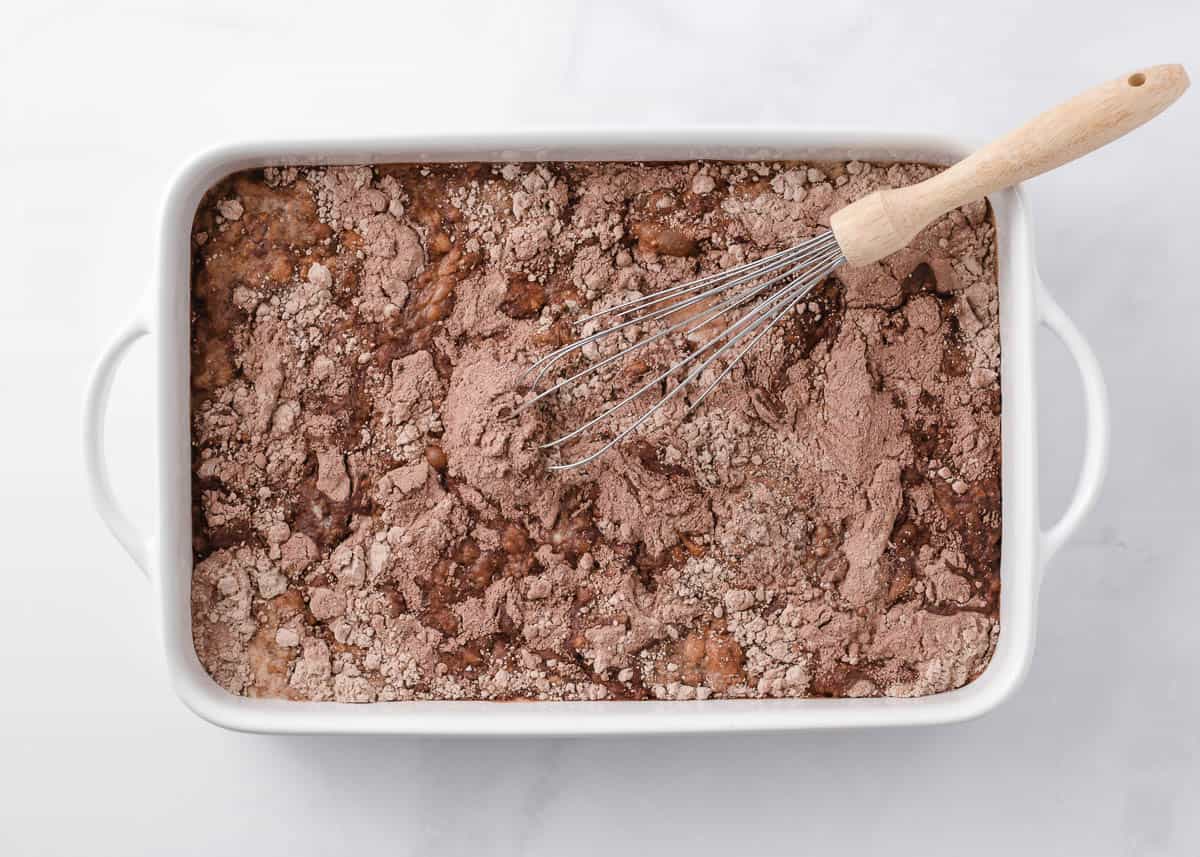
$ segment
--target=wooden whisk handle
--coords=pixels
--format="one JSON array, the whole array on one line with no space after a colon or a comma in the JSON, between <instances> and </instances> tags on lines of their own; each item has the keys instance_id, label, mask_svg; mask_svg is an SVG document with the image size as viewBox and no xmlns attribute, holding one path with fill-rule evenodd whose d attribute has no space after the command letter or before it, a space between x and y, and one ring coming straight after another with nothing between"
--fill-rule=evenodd
<instances>
[{"instance_id":1,"label":"wooden whisk handle","mask_svg":"<svg viewBox=\"0 0 1200 857\"><path fill-rule=\"evenodd\" d=\"M832 230L850 265L869 264L906 246L921 229L947 211L1070 162L1122 136L1150 120L1179 98L1189 85L1187 73L1180 64L1152 66L1095 87L1042 114L928 180L903 188L877 191L836 212L831 219Z\"/></svg>"}]
</instances>

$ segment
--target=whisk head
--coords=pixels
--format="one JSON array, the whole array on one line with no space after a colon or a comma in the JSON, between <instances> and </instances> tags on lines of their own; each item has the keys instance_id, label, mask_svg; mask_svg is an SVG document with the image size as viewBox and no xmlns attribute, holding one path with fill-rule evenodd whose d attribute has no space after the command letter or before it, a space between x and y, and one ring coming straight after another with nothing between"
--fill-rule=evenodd
<instances>
[{"instance_id":1,"label":"whisk head","mask_svg":"<svg viewBox=\"0 0 1200 857\"><path fill-rule=\"evenodd\" d=\"M595 451L573 462L550 464L551 470L569 470L593 461L628 437L727 355L732 355L722 370L688 406L685 416L696 408L762 338L834 270L846 261L832 232L825 232L786 250L691 281L628 300L576 321L585 334L536 361L522 375L522 383L537 393L518 408L514 415L581 382L648 346L673 336L686 338L708 326L725 325L698 344L683 357L595 417L544 444L543 449L557 448L604 422L674 376L679 382L665 391L644 412ZM592 346L605 338L647 331L644 336L539 391L551 369L577 352L599 354ZM604 318L612 322L602 329L586 332L591 322Z\"/></svg>"}]
</instances>

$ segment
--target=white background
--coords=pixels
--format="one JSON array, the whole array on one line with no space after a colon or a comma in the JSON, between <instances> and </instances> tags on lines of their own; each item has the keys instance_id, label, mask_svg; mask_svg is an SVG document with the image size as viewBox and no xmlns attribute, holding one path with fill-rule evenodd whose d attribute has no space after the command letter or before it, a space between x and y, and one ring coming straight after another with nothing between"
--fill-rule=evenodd
<instances>
[{"instance_id":1,"label":"white background","mask_svg":"<svg viewBox=\"0 0 1200 857\"><path fill-rule=\"evenodd\" d=\"M1197 367L1200 90L1131 138L1030 185L1043 278L1098 351L1110 385L1115 430L1109 483L1097 508L1051 568L1042 591L1038 649L1029 678L1010 703L978 722L918 730L653 740L468 741L254 737L220 731L186 712L167 685L147 584L91 511L81 476L79 403L89 364L149 283L158 204L170 174L188 155L218 142L262 136L355 134L564 125L802 124L995 134L1073 92L1146 63L1184 61L1200 73L1200 5L1194 2L952 3L540 3L258 3L224 0L144 3L31 2L0 11L0 647L0 854L398 854L806 853L1180 855L1200 851L1200 620ZM1045 334L1039 368L1045 523L1065 504L1079 464L1081 402L1072 364ZM150 351L143 343L120 372L110 414L109 450L121 494L140 521L150 519Z\"/></svg>"}]
</instances>

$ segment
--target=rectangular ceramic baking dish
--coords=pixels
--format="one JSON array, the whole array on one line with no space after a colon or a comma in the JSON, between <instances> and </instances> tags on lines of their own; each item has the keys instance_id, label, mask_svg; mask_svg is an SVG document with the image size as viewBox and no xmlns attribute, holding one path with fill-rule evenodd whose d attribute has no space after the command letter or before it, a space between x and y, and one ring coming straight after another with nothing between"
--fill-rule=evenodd
<instances>
[{"instance_id":1,"label":"rectangular ceramic baking dish","mask_svg":"<svg viewBox=\"0 0 1200 857\"><path fill-rule=\"evenodd\" d=\"M948 165L973 149L959 139L906 134L799 130L710 129L686 131L553 132L466 136L404 136L385 139L263 142L225 146L197 157L179 172L166 192L157 249L156 277L134 317L115 337L100 358L86 394L84 435L85 459L93 498L106 524L151 581L160 613L167 665L178 695L197 715L232 729L278 733L365 733L471 735L571 735L783 730L947 723L980 715L1002 702L1019 685L1032 656L1039 585L1045 566L1079 523L1099 492L1107 456L1108 422L1105 388L1094 355L1075 327L1047 294L1036 271L1029 210L1019 187L990 196L997 223L1002 361L1002 534L1000 636L993 659L980 677L962 689L915 699L722 700L698 702L394 702L359 705L241 698L227 693L209 678L194 652L190 620L191 534L189 390L190 229L200 198L213 183L234 171L271 165L457 161L664 160L700 159L921 161ZM156 366L157 514L153 534L140 534L115 502L103 456L104 415L113 373L132 342L152 334ZM1050 530L1039 530L1035 334L1042 323L1061 339L1077 363L1084 391L1087 425L1081 476L1065 513Z\"/></svg>"}]
</instances>

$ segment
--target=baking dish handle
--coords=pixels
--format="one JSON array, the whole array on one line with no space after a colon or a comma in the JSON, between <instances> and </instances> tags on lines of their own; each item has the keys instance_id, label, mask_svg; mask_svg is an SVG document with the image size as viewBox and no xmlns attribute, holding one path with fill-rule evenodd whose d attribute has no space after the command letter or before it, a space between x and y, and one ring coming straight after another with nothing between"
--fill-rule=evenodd
<instances>
[{"instance_id":1,"label":"baking dish handle","mask_svg":"<svg viewBox=\"0 0 1200 857\"><path fill-rule=\"evenodd\" d=\"M1041 556L1043 565L1062 547L1095 502L1104 479L1107 464L1110 432L1107 393L1100 367L1094 353L1078 329L1049 294L1038 278L1040 320L1065 346L1076 364L1083 386L1087 429L1081 470L1070 502L1057 522L1041 534Z\"/></svg>"},{"instance_id":2,"label":"baking dish handle","mask_svg":"<svg viewBox=\"0 0 1200 857\"><path fill-rule=\"evenodd\" d=\"M132 345L140 338L150 333L150 327L143 313L139 312L106 347L94 369L88 384L84 408L84 460L91 497L95 506L108 528L147 577L149 576L149 544L118 504L113 491L104 452L105 420L109 395L116 370Z\"/></svg>"}]
</instances>

